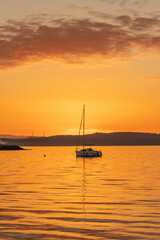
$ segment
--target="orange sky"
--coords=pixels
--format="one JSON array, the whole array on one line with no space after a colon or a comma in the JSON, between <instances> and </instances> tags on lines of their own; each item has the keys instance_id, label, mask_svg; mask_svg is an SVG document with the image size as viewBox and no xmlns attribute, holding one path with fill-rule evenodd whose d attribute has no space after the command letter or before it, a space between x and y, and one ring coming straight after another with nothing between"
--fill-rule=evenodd
<instances>
[{"instance_id":1,"label":"orange sky","mask_svg":"<svg viewBox=\"0 0 160 240\"><path fill-rule=\"evenodd\" d=\"M125 1L120 1L118 5L115 1L104 1L98 0L82 2L81 6L73 5L73 1L63 1L64 5L59 5L48 0L48 9L42 12L43 6L42 1L37 11L34 4L29 0L26 13L23 0L17 10L9 7L7 0L3 7L9 14L7 20L1 14L0 57L0 110L1 114L0 125L0 134L31 135L43 135L44 131L46 136L58 134L74 134L78 133L83 104L86 104L86 125L88 133L98 131L110 132L115 131L121 131L160 132L160 110L159 106L160 98L160 74L159 70L160 62L160 35L158 30L160 26L160 19L156 10L159 3L154 0L151 7L146 0L143 12L136 9L141 9L135 0L130 4ZM57 12L66 7L66 15ZM51 4L55 6L55 13L50 11ZM142 7L145 2L141 0L138 4Z\"/></svg>"}]
</instances>

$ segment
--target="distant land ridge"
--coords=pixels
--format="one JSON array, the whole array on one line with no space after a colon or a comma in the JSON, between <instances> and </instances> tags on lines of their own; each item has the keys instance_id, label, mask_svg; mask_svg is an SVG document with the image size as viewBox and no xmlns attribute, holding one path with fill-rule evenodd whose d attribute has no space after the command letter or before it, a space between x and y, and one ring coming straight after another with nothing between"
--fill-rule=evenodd
<instances>
[{"instance_id":1,"label":"distant land ridge","mask_svg":"<svg viewBox=\"0 0 160 240\"><path fill-rule=\"evenodd\" d=\"M13 150L25 150L19 146L15 145L12 145L0 144L0 151L4 151Z\"/></svg>"},{"instance_id":2,"label":"distant land ridge","mask_svg":"<svg viewBox=\"0 0 160 240\"><path fill-rule=\"evenodd\" d=\"M87 145L92 144L99 146L131 146L142 145L160 145L160 134L152 133L130 132L115 132L111 133L97 133L89 134L85 135L85 142ZM11 139L13 138L0 138L0 142L4 142L7 144L11 145L30 146L76 146L78 136L76 135L54 135L56 136L42 137L29 137L23 138L22 137ZM82 136L80 136L79 139L79 145L82 145Z\"/></svg>"}]
</instances>

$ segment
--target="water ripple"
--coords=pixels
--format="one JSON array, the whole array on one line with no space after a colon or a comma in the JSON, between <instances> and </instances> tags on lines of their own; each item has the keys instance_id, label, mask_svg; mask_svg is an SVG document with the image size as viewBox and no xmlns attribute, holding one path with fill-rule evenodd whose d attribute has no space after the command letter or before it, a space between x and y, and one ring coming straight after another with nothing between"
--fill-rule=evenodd
<instances>
[{"instance_id":1,"label":"water ripple","mask_svg":"<svg viewBox=\"0 0 160 240\"><path fill-rule=\"evenodd\" d=\"M31 151L22 151L17 154L8 152L2 153L6 161L1 161L1 166L0 183L1 189L0 198L1 202L0 211L0 239L5 240L57 240L61 239L66 240L151 240L160 240L160 179L159 175L160 169L160 147L102 147L103 155L102 159L76 159L74 153L74 148L70 147L36 147ZM47 157L43 159L44 151Z\"/></svg>"}]
</instances>

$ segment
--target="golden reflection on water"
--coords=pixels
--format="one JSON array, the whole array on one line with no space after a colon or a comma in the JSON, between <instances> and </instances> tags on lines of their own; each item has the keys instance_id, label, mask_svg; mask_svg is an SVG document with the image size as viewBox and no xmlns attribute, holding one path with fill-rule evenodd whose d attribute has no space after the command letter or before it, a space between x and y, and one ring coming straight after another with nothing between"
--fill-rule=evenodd
<instances>
[{"instance_id":1,"label":"golden reflection on water","mask_svg":"<svg viewBox=\"0 0 160 240\"><path fill-rule=\"evenodd\" d=\"M10 240L21 239L73 239L77 240L82 239L119 239L123 240L128 239L160 239L160 146L144 147L138 147L102 147L103 154L102 158L84 159L75 157L74 147L32 147L32 151L8 151L0 152L1 159L0 186L1 190L0 195L1 204L0 209L0 239L6 239Z\"/></svg>"}]
</instances>

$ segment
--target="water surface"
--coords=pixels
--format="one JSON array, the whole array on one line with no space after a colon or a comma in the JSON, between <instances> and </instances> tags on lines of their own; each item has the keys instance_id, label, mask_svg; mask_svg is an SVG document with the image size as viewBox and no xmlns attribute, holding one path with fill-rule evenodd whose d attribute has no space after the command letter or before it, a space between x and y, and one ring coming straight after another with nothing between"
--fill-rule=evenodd
<instances>
[{"instance_id":1,"label":"water surface","mask_svg":"<svg viewBox=\"0 0 160 240\"><path fill-rule=\"evenodd\" d=\"M32 151L6 151L0 152L0 164L1 168L0 175L0 240L32 239L43 240L53 239L80 240L84 239L107 240L115 239L124 240L140 239L148 240L155 239L160 240L160 146L155 146L119 147L116 146L112 147L101 147L103 154L102 158L86 159L80 158L76 159L74 147L32 147Z\"/></svg>"}]
</instances>

